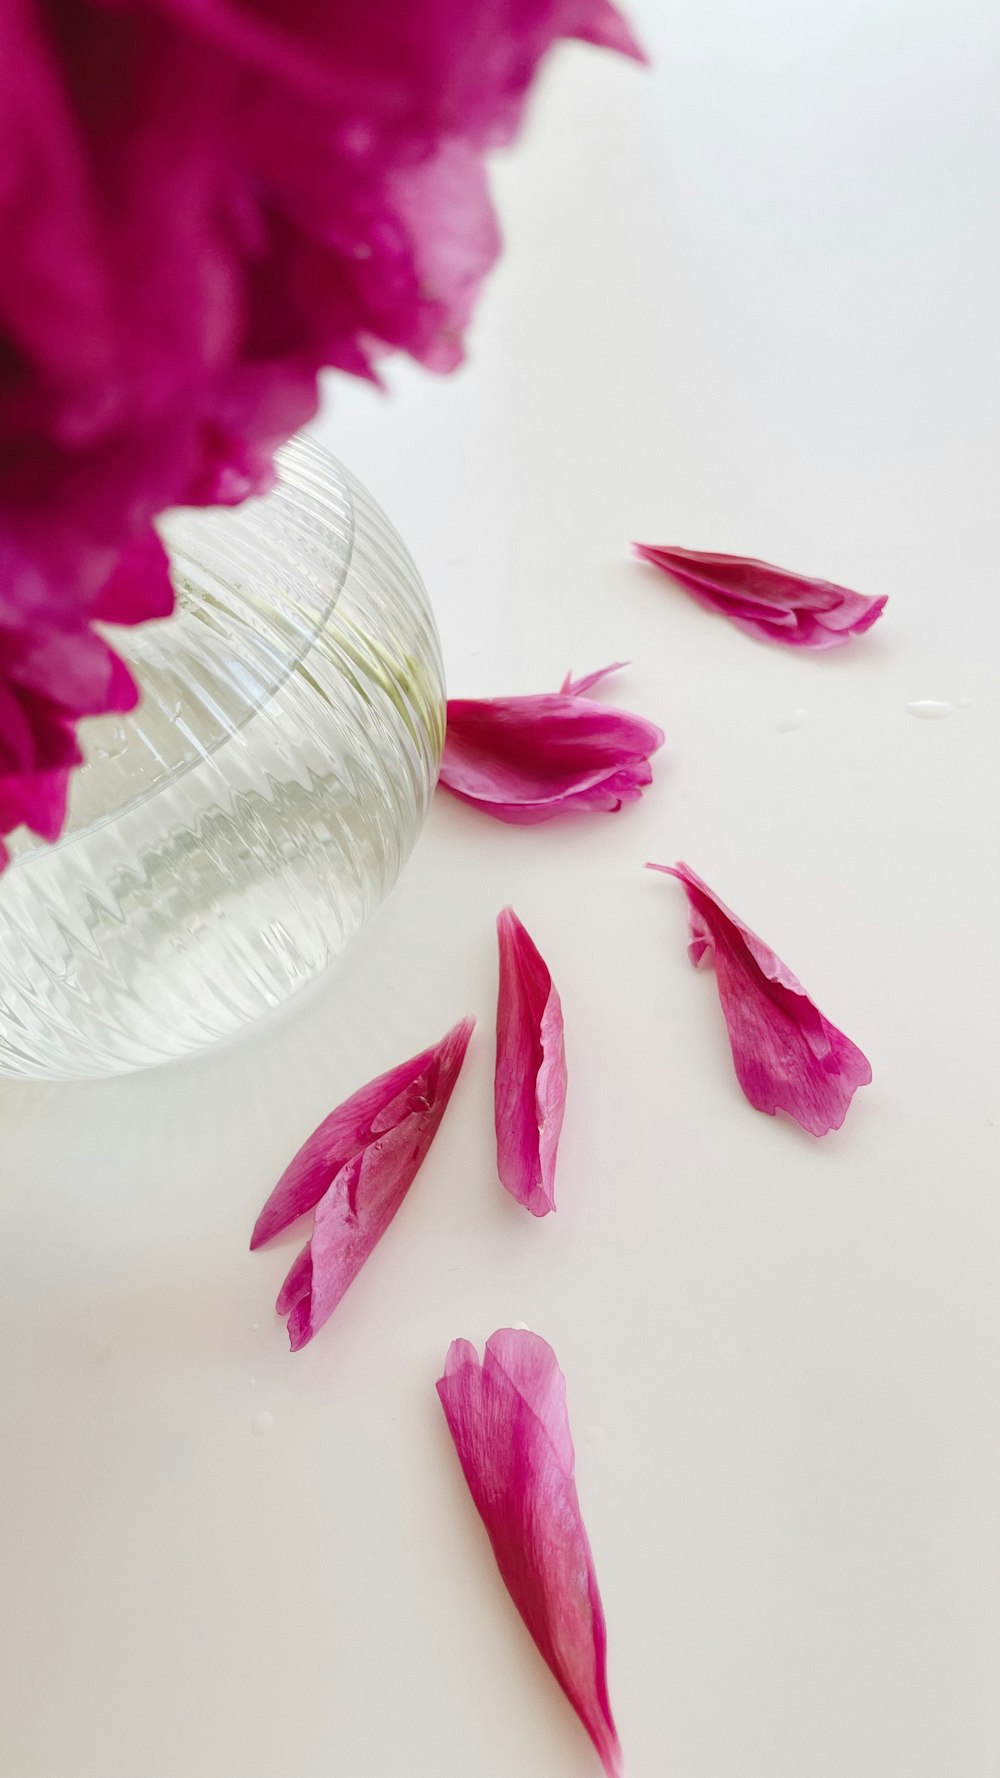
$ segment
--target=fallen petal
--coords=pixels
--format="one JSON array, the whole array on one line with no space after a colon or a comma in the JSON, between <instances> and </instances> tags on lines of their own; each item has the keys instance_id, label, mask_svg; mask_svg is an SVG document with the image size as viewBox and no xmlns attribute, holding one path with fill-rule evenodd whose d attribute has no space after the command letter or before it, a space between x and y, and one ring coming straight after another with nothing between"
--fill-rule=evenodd
<instances>
[{"instance_id":1,"label":"fallen petal","mask_svg":"<svg viewBox=\"0 0 1000 1778\"><path fill-rule=\"evenodd\" d=\"M682 584L701 604L723 614L753 637L811 649L837 647L870 628L882 613L888 597L868 597L834 583L802 576L756 559L668 547L633 544L636 554Z\"/></svg>"},{"instance_id":2,"label":"fallen petal","mask_svg":"<svg viewBox=\"0 0 1000 1778\"><path fill-rule=\"evenodd\" d=\"M575 681L568 677L559 693L481 700L448 700L446 739L440 781L452 794L502 821L531 826L570 811L615 811L638 798L652 777L649 756L663 745L664 735L656 725L625 711L601 705L582 695L616 668L609 667Z\"/></svg>"},{"instance_id":3,"label":"fallen petal","mask_svg":"<svg viewBox=\"0 0 1000 1778\"><path fill-rule=\"evenodd\" d=\"M286 1316L292 1351L308 1343L332 1313L397 1213L434 1139L463 1063L474 1021L466 1018L437 1045L375 1080L330 1115L296 1155L259 1217L250 1246L258 1247L311 1207L315 1209L312 1234L289 1271L276 1303L278 1314Z\"/></svg>"},{"instance_id":4,"label":"fallen petal","mask_svg":"<svg viewBox=\"0 0 1000 1778\"><path fill-rule=\"evenodd\" d=\"M739 1083L752 1106L771 1115L782 1109L813 1135L820 1136L842 1125L855 1090L872 1081L871 1067L862 1052L820 1013L789 968L715 896L715 894L685 863L672 867L653 863L647 867L675 877L684 885L690 908L690 956L696 967L709 954L714 962L718 989Z\"/></svg>"},{"instance_id":5,"label":"fallen petal","mask_svg":"<svg viewBox=\"0 0 1000 1778\"><path fill-rule=\"evenodd\" d=\"M556 1155L563 1119L567 1080L561 1003L545 961L512 908L505 908L498 917L499 973L495 1083L495 1121L499 1177L507 1190L536 1217L555 1209L554 1182Z\"/></svg>"},{"instance_id":6,"label":"fallen petal","mask_svg":"<svg viewBox=\"0 0 1000 1778\"><path fill-rule=\"evenodd\" d=\"M472 1344L461 1339L452 1343L437 1389L469 1490L489 1537L500 1574L536 1646L583 1723L601 1759L607 1778L621 1778L621 1751L611 1711L606 1680L606 1626L591 1553L574 1482L575 1456L566 1410L565 1381L551 1348L542 1338L527 1331L506 1328L495 1333L487 1343L482 1365Z\"/></svg>"},{"instance_id":7,"label":"fallen petal","mask_svg":"<svg viewBox=\"0 0 1000 1778\"><path fill-rule=\"evenodd\" d=\"M279 1316L286 1317L297 1303L309 1294L312 1284L312 1254L310 1241L298 1254L282 1286L276 1301L276 1311Z\"/></svg>"},{"instance_id":8,"label":"fallen petal","mask_svg":"<svg viewBox=\"0 0 1000 1778\"><path fill-rule=\"evenodd\" d=\"M414 1111L436 1114L432 1136L444 1110L462 1064L475 1020L470 1018L458 1023L438 1045L432 1046L367 1083L325 1119L298 1151L271 1193L256 1222L250 1248L257 1249L316 1206L346 1163Z\"/></svg>"},{"instance_id":9,"label":"fallen petal","mask_svg":"<svg viewBox=\"0 0 1000 1778\"><path fill-rule=\"evenodd\" d=\"M606 678L624 669L630 663L621 661L591 672L574 681L571 673L567 673L560 689L561 695L578 696L586 695Z\"/></svg>"},{"instance_id":10,"label":"fallen petal","mask_svg":"<svg viewBox=\"0 0 1000 1778\"><path fill-rule=\"evenodd\" d=\"M310 1240L294 1262L276 1302L277 1313L286 1316L290 1347L293 1352L307 1344L327 1321L392 1221L417 1173L437 1128L428 1129L428 1115L414 1111L398 1126L347 1162L317 1205Z\"/></svg>"}]
</instances>

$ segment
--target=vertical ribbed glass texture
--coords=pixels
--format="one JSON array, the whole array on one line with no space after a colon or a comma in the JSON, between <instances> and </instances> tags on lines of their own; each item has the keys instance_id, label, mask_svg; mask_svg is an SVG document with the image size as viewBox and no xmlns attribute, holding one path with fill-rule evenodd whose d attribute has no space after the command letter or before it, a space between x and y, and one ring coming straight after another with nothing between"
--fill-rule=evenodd
<instances>
[{"instance_id":1,"label":"vertical ribbed glass texture","mask_svg":"<svg viewBox=\"0 0 1000 1778\"><path fill-rule=\"evenodd\" d=\"M0 1072L27 1077L93 1076L147 1067L230 1036L292 995L337 956L392 886L421 828L439 768L444 726L444 686L437 632L419 576L397 535L367 493L325 451L300 438L279 453L279 484L270 495L235 509L175 514L165 532L180 602L174 619L113 637L143 683L143 703L134 715L84 725L88 764L76 775L66 833L55 848L22 836L0 884Z\"/></svg>"}]
</instances>

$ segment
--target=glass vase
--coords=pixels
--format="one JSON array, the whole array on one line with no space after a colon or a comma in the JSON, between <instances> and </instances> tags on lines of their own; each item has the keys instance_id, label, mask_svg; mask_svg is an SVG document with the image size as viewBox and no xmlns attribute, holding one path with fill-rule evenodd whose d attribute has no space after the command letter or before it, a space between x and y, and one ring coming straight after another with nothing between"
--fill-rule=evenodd
<instances>
[{"instance_id":1,"label":"glass vase","mask_svg":"<svg viewBox=\"0 0 1000 1778\"><path fill-rule=\"evenodd\" d=\"M392 886L418 835L436 781L444 733L443 674L436 628L420 578L395 531L364 489L316 444L299 438L279 452L276 488L236 509L181 512L164 526L179 603L172 619L111 635L143 686L138 711L84 725L86 764L75 776L66 831L55 847L21 835L0 885L0 1073L33 1077L95 1076L136 1069L176 1058L232 1035L288 999L336 958Z\"/></svg>"}]
</instances>

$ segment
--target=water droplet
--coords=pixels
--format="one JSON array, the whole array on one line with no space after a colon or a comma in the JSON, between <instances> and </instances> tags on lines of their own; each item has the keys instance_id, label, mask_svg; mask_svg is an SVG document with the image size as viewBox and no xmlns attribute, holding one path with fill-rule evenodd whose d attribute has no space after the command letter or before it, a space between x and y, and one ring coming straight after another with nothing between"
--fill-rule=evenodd
<instances>
[{"instance_id":1,"label":"water droplet","mask_svg":"<svg viewBox=\"0 0 1000 1778\"><path fill-rule=\"evenodd\" d=\"M589 1441L594 1444L600 1444L605 1440L606 1434L605 1430L602 1426L593 1425L586 1429L586 1436Z\"/></svg>"},{"instance_id":2,"label":"water droplet","mask_svg":"<svg viewBox=\"0 0 1000 1778\"><path fill-rule=\"evenodd\" d=\"M259 1321L254 1320L251 1325L252 1331L256 1332L260 1331L260 1325Z\"/></svg>"},{"instance_id":3,"label":"water droplet","mask_svg":"<svg viewBox=\"0 0 1000 1778\"><path fill-rule=\"evenodd\" d=\"M905 706L906 712L917 718L931 720L939 720L950 716L954 712L955 706L952 702L925 699L907 702Z\"/></svg>"},{"instance_id":4,"label":"water droplet","mask_svg":"<svg viewBox=\"0 0 1000 1778\"><path fill-rule=\"evenodd\" d=\"M512 1324L514 1331L531 1331L527 1323L523 1321L517 1321Z\"/></svg>"},{"instance_id":5,"label":"water droplet","mask_svg":"<svg viewBox=\"0 0 1000 1778\"><path fill-rule=\"evenodd\" d=\"M776 726L777 730L782 733L791 732L802 727L807 720L808 716L807 710L802 707L797 707L777 720Z\"/></svg>"},{"instance_id":6,"label":"water droplet","mask_svg":"<svg viewBox=\"0 0 1000 1778\"><path fill-rule=\"evenodd\" d=\"M253 1388L257 1388L257 1378L252 1376L249 1380L249 1386Z\"/></svg>"},{"instance_id":7,"label":"water droplet","mask_svg":"<svg viewBox=\"0 0 1000 1778\"><path fill-rule=\"evenodd\" d=\"M273 1415L268 1410L261 1410L253 1415L251 1422L251 1430L254 1436L262 1437L270 1434L274 1425Z\"/></svg>"},{"instance_id":8,"label":"water droplet","mask_svg":"<svg viewBox=\"0 0 1000 1778\"><path fill-rule=\"evenodd\" d=\"M94 757L99 760L106 761L111 761L119 757L125 750L128 743L128 735L124 725L117 723L107 734L106 738L97 745L94 750Z\"/></svg>"}]
</instances>

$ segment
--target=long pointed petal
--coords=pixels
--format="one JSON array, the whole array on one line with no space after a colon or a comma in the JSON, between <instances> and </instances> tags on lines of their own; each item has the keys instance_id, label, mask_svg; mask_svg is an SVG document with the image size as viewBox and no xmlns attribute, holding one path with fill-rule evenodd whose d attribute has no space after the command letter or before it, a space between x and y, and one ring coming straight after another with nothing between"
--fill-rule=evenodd
<instances>
[{"instance_id":1,"label":"long pointed petal","mask_svg":"<svg viewBox=\"0 0 1000 1778\"><path fill-rule=\"evenodd\" d=\"M556 1157L564 1110L567 1080L561 1003L548 968L531 938L511 907L498 915L499 977L495 1082L495 1121L499 1177L507 1190L534 1215L541 1216L555 1209L554 1182Z\"/></svg>"},{"instance_id":2,"label":"long pointed petal","mask_svg":"<svg viewBox=\"0 0 1000 1778\"><path fill-rule=\"evenodd\" d=\"M701 604L724 615L755 638L810 649L823 649L839 646L867 630L879 618L887 602L886 596L869 597L828 581L807 577L756 559L672 547L633 544L636 555L682 584Z\"/></svg>"},{"instance_id":3,"label":"long pointed petal","mask_svg":"<svg viewBox=\"0 0 1000 1778\"><path fill-rule=\"evenodd\" d=\"M583 1724L601 1758L607 1778L621 1778L621 1752L610 1705L606 1675L606 1627L594 1565L575 1486L575 1458L566 1409L565 1382L553 1352L543 1339L526 1331L504 1329L489 1338L482 1364L469 1341L454 1341L437 1388L467 1485L488 1535L501 1576L535 1644Z\"/></svg>"},{"instance_id":4,"label":"long pointed petal","mask_svg":"<svg viewBox=\"0 0 1000 1778\"><path fill-rule=\"evenodd\" d=\"M329 1318L396 1215L434 1139L461 1068L474 1022L468 1018L450 1032L431 1054L434 1059L402 1092L394 1092L396 1070L381 1078L393 1095L370 1120L370 1138L340 1167L315 1206L314 1226L309 1241L294 1261L276 1301L277 1313L286 1315L291 1350L296 1351L309 1342Z\"/></svg>"}]
</instances>

